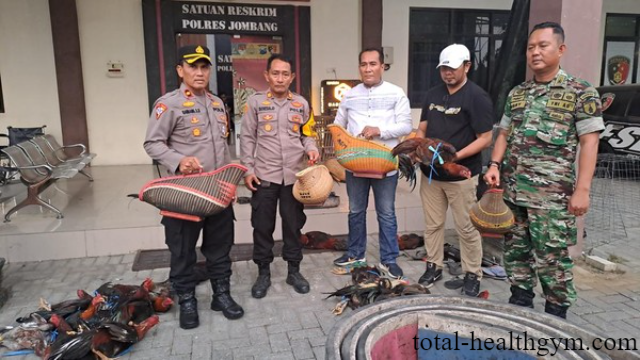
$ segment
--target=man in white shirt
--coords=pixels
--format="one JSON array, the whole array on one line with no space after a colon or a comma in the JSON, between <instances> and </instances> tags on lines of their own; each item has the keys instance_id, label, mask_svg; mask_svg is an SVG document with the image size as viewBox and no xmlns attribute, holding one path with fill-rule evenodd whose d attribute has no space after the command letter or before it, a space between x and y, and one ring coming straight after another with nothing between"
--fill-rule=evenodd
<instances>
[{"instance_id":1,"label":"man in white shirt","mask_svg":"<svg viewBox=\"0 0 640 360\"><path fill-rule=\"evenodd\" d=\"M382 49L376 48L367 48L359 54L359 67L362 83L350 90L341 101L334 123L343 126L353 136L360 136L383 143L391 148L398 144L399 138L410 133L412 129L412 122L409 101L402 88L382 80L382 74L385 68ZM387 267L391 275L399 278L403 276L403 272L396 262L399 251L397 239L397 221L395 213L395 196L398 178L398 171L391 171L384 179L377 179L357 177L347 170L346 177L347 190L349 198L349 230L348 251L342 256L334 261L334 265L343 266L365 261L367 236L366 231L366 213L370 189L373 188L377 218L379 225L380 263Z\"/></svg>"}]
</instances>

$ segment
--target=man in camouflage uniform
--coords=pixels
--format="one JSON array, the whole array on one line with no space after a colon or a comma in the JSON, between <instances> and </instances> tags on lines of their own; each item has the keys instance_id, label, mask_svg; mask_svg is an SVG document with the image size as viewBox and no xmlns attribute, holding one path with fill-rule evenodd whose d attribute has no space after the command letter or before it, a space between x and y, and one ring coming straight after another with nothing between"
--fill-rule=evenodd
<instances>
[{"instance_id":1,"label":"man in camouflage uniform","mask_svg":"<svg viewBox=\"0 0 640 360\"><path fill-rule=\"evenodd\" d=\"M178 52L177 74L183 80L180 88L164 95L155 102L148 124L144 147L149 156L166 167L170 174L189 174L212 171L230 163L230 156L226 141L228 134L228 117L222 100L206 91L212 64L208 47L194 45L181 47ZM214 292L211 309L222 312L227 319L239 319L244 313L242 307L235 302L230 294L231 259L229 254L234 241L234 208L230 206L221 212L200 222L189 221L165 216L162 220L165 230L166 243L171 253L170 280L177 294L180 307L179 323L181 328L190 329L199 326L199 321L195 291L197 281L193 269L197 259L196 244L202 231L201 251L206 259L207 272Z\"/></svg>"},{"instance_id":2,"label":"man in camouflage uniform","mask_svg":"<svg viewBox=\"0 0 640 360\"><path fill-rule=\"evenodd\" d=\"M573 77L560 68L560 59L565 50L563 29L559 24L547 22L536 25L528 37L527 62L534 75L533 79L515 87L509 94L485 179L489 185L500 186L500 170L502 166L502 180L505 185L505 199L515 215L516 225L512 232L505 236L505 265L511 284L510 303L533 308L533 289L536 285L536 270L546 298L545 311L566 319L566 311L576 300L572 271L573 262L566 247L575 244L577 237L575 217L583 215L588 211L590 186L597 156L599 133L604 129L599 96L596 90L586 81ZM580 147L577 180L574 167L578 143Z\"/></svg>"},{"instance_id":3,"label":"man in camouflage uniform","mask_svg":"<svg viewBox=\"0 0 640 360\"><path fill-rule=\"evenodd\" d=\"M295 174L304 168L303 156L307 155L310 163L314 163L320 157L314 139L303 134L303 126L309 121L310 109L307 101L301 96L288 90L295 77L290 60L279 54L274 54L268 60L264 76L270 87L268 91L256 93L249 98L243 115L241 133L241 161L248 169L245 178L245 184L253 192L251 200L252 211L251 216L254 243L253 260L258 266L259 274L251 292L253 298L263 298L271 284L270 277L270 265L274 258L273 251L274 241L273 237L276 221L276 211L278 203L282 222L282 233L284 245L282 251L282 258L288 262L288 275L285 282L292 286L296 292L304 294L310 291L309 283L300 272L300 266L303 256L300 240L301 230L306 221L303 204L296 200L293 195L293 185L296 180Z\"/></svg>"}]
</instances>

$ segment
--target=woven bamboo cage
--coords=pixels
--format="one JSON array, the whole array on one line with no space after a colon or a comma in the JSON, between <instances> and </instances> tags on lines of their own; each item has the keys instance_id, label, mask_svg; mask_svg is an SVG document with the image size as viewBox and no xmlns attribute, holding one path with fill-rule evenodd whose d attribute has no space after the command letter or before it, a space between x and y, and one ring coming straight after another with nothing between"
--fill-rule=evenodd
<instances>
[{"instance_id":1,"label":"woven bamboo cage","mask_svg":"<svg viewBox=\"0 0 640 360\"><path fill-rule=\"evenodd\" d=\"M391 154L391 148L379 143L350 135L344 128L336 124L332 124L327 126L331 133L333 141L335 154L338 161L344 168L353 172L355 176L381 179L385 177L387 173L398 168L398 162L397 158Z\"/></svg>"},{"instance_id":2,"label":"woven bamboo cage","mask_svg":"<svg viewBox=\"0 0 640 360\"><path fill-rule=\"evenodd\" d=\"M247 170L244 166L237 164L230 164L210 172L161 178L153 180L144 185L138 196L140 200L148 203L160 209L162 214L160 215L198 222L204 218L217 214L229 206L235 196L238 183L242 178Z\"/></svg>"},{"instance_id":3,"label":"woven bamboo cage","mask_svg":"<svg viewBox=\"0 0 640 360\"><path fill-rule=\"evenodd\" d=\"M333 187L333 179L326 166L322 165L315 165L301 171L296 174L297 179L293 186L293 194L296 199L304 204L314 204L323 203L329 196Z\"/></svg>"},{"instance_id":4,"label":"woven bamboo cage","mask_svg":"<svg viewBox=\"0 0 640 360\"><path fill-rule=\"evenodd\" d=\"M482 233L488 233L503 234L509 232L512 228L514 224L514 216L512 212L506 204L503 198L503 189L489 189L484 194L480 200L470 209L470 219L474 226Z\"/></svg>"},{"instance_id":5,"label":"woven bamboo cage","mask_svg":"<svg viewBox=\"0 0 640 360\"><path fill-rule=\"evenodd\" d=\"M345 182L346 180L346 171L344 167L338 162L338 160L334 158L330 158L325 161L324 164L328 169L332 177L337 181L341 182Z\"/></svg>"}]
</instances>

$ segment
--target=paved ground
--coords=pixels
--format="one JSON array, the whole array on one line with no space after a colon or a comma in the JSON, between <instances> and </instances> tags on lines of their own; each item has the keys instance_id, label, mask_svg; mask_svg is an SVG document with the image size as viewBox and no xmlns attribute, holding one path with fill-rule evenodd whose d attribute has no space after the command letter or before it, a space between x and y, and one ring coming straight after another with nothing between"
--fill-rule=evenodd
<instances>
[{"instance_id":1,"label":"paved ground","mask_svg":"<svg viewBox=\"0 0 640 360\"><path fill-rule=\"evenodd\" d=\"M325 300L322 293L344 286L349 278L331 274L331 262L340 253L326 252L306 256L301 269L313 285L310 295L296 294L291 287L285 284L286 264L278 257L272 268L272 286L266 298L259 300L250 297L250 288L257 274L256 266L250 262L238 262L233 264L232 294L244 307L246 314L241 320L227 321L223 316L208 309L211 293L209 285L204 283L197 287L201 324L199 328L191 330L180 330L177 321L177 309L161 316L161 323L123 359L323 359L326 336L338 318L330 313L337 300ZM72 297L77 288L93 291L105 281L139 284L147 276L159 281L167 277L168 269L131 272L134 255L127 255L32 263L14 263L6 265L4 284L12 288L13 296L1 311L0 325L12 324L14 319L35 309L39 298L43 297L53 302ZM640 276L635 267L623 266L627 273L606 275L595 273L585 267L577 266L575 276L579 294L578 304L570 309L569 321L609 337L640 338ZM509 295L507 283L488 279L482 281L482 288L490 291L492 301L506 302ZM398 260L409 280L416 281L424 270L424 262L409 261L406 257ZM377 261L378 250L370 236L368 261ZM445 289L441 280L431 289L438 294L456 294L452 291ZM543 300L536 296L536 309L543 309ZM17 359L36 359L36 356L24 356Z\"/></svg>"}]
</instances>

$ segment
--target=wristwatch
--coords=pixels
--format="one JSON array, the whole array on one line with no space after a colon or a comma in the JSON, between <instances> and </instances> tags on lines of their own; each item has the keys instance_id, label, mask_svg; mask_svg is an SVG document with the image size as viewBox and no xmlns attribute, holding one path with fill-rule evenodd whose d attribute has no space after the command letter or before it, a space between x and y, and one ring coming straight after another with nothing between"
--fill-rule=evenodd
<instances>
[{"instance_id":1,"label":"wristwatch","mask_svg":"<svg viewBox=\"0 0 640 360\"><path fill-rule=\"evenodd\" d=\"M495 165L498 169L499 171L501 168L501 163L497 161L490 160L487 165L487 167L492 167L490 166Z\"/></svg>"}]
</instances>

